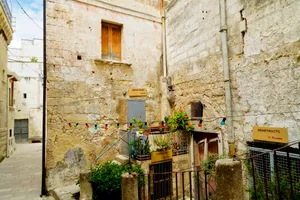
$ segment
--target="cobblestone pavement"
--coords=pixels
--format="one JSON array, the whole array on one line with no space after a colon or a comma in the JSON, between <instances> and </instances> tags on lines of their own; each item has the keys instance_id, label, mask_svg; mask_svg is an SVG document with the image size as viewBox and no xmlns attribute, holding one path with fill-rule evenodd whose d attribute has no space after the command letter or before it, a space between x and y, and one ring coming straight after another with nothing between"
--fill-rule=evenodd
<instances>
[{"instance_id":1,"label":"cobblestone pavement","mask_svg":"<svg viewBox=\"0 0 300 200\"><path fill-rule=\"evenodd\" d=\"M41 186L41 179L42 149L42 143L34 143L32 144L16 144L16 150L12 156L6 159L0 163L0 200L41 200L40 196Z\"/></svg>"}]
</instances>

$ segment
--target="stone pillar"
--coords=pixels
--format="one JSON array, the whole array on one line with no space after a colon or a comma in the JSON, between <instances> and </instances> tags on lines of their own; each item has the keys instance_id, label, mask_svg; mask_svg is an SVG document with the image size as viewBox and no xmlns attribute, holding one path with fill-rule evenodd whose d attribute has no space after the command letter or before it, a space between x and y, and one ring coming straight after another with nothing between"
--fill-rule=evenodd
<instances>
[{"instance_id":1,"label":"stone pillar","mask_svg":"<svg viewBox=\"0 0 300 200\"><path fill-rule=\"evenodd\" d=\"M218 200L243 200L244 198L244 190L242 172L242 163L239 161L234 161L231 159L221 159L216 161L216 196Z\"/></svg>"},{"instance_id":2,"label":"stone pillar","mask_svg":"<svg viewBox=\"0 0 300 200\"><path fill-rule=\"evenodd\" d=\"M136 173L130 173L132 174L126 173L122 175L122 187L121 185L122 193L122 200L138 200L138 177Z\"/></svg>"},{"instance_id":3,"label":"stone pillar","mask_svg":"<svg viewBox=\"0 0 300 200\"><path fill-rule=\"evenodd\" d=\"M87 173L80 173L80 200L92 200L93 198L93 192L92 185L90 181L91 173L89 172Z\"/></svg>"}]
</instances>

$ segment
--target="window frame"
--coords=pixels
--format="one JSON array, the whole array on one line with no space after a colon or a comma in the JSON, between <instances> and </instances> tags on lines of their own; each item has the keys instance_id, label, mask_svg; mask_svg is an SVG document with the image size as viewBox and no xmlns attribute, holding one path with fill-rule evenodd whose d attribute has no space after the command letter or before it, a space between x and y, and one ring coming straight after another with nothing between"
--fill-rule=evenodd
<instances>
[{"instance_id":1,"label":"window frame","mask_svg":"<svg viewBox=\"0 0 300 200\"><path fill-rule=\"evenodd\" d=\"M101 24L101 58L105 60L121 61L122 59L122 33L123 25L106 21L102 21ZM114 54L114 42L113 29L117 29L119 32L119 40L118 45L119 43L119 48L116 50L119 51L119 56L116 55L118 54ZM105 54L103 53L104 47L104 34L103 27L107 27L107 54Z\"/></svg>"},{"instance_id":2,"label":"window frame","mask_svg":"<svg viewBox=\"0 0 300 200\"><path fill-rule=\"evenodd\" d=\"M14 80L10 79L9 95L9 106L12 107L14 106Z\"/></svg>"},{"instance_id":3,"label":"window frame","mask_svg":"<svg viewBox=\"0 0 300 200\"><path fill-rule=\"evenodd\" d=\"M201 118L201 119L203 118L204 108L204 104L203 104L199 101L197 102L192 102L191 105L191 119L196 119Z\"/></svg>"}]
</instances>

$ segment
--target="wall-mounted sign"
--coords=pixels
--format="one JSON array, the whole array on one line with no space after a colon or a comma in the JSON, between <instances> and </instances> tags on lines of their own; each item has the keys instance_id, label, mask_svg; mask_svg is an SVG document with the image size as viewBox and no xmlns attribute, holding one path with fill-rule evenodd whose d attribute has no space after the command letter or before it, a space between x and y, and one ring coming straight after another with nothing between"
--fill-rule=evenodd
<instances>
[{"instance_id":1,"label":"wall-mounted sign","mask_svg":"<svg viewBox=\"0 0 300 200\"><path fill-rule=\"evenodd\" d=\"M284 143L288 143L288 132L286 128L280 128L268 127L264 127L254 126L253 129L253 140L267 141L271 142Z\"/></svg>"},{"instance_id":2,"label":"wall-mounted sign","mask_svg":"<svg viewBox=\"0 0 300 200\"><path fill-rule=\"evenodd\" d=\"M151 155L151 163L161 162L162 161L171 160L172 158L172 150L170 149L171 150L162 151L152 152Z\"/></svg>"},{"instance_id":3,"label":"wall-mounted sign","mask_svg":"<svg viewBox=\"0 0 300 200\"><path fill-rule=\"evenodd\" d=\"M140 97L147 96L147 90L144 88L130 88L129 91L129 97Z\"/></svg>"}]
</instances>

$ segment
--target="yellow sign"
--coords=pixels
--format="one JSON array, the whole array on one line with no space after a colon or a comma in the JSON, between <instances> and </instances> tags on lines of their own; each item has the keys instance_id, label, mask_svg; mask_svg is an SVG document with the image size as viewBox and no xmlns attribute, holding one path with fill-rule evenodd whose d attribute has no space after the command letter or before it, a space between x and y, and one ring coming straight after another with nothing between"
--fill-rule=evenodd
<instances>
[{"instance_id":1,"label":"yellow sign","mask_svg":"<svg viewBox=\"0 0 300 200\"><path fill-rule=\"evenodd\" d=\"M140 97L147 96L147 90L144 88L130 88L129 91L129 96L132 97Z\"/></svg>"},{"instance_id":2,"label":"yellow sign","mask_svg":"<svg viewBox=\"0 0 300 200\"><path fill-rule=\"evenodd\" d=\"M172 158L172 151L171 149L169 150L162 151L152 152L151 155L151 163L154 163L167 160L171 160Z\"/></svg>"},{"instance_id":3,"label":"yellow sign","mask_svg":"<svg viewBox=\"0 0 300 200\"><path fill-rule=\"evenodd\" d=\"M264 127L254 126L253 129L253 140L267 141L271 142L284 143L288 143L288 132L286 128L280 128L268 127Z\"/></svg>"}]
</instances>

